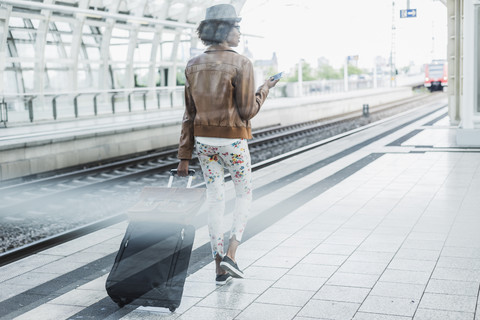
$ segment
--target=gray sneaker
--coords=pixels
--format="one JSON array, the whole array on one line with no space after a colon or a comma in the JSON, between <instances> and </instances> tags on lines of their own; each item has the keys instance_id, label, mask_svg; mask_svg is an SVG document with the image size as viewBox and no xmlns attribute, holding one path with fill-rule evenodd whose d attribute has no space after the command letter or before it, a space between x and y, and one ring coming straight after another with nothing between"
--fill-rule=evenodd
<instances>
[{"instance_id":1,"label":"gray sneaker","mask_svg":"<svg viewBox=\"0 0 480 320\"><path fill-rule=\"evenodd\" d=\"M228 281L232 279L232 278L229 273L224 273L226 274L218 275L216 277L216 284L219 285L223 285L227 283Z\"/></svg>"},{"instance_id":2,"label":"gray sneaker","mask_svg":"<svg viewBox=\"0 0 480 320\"><path fill-rule=\"evenodd\" d=\"M221 267L226 271L234 278L244 278L244 274L243 273L235 262L227 256L226 257L225 255L220 264Z\"/></svg>"}]
</instances>

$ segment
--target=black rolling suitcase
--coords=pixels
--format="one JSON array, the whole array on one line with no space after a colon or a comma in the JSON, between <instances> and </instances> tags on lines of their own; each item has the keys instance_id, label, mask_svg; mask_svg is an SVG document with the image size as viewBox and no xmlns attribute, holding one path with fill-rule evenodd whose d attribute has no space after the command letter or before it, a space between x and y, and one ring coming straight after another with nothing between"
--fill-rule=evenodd
<instances>
[{"instance_id":1,"label":"black rolling suitcase","mask_svg":"<svg viewBox=\"0 0 480 320\"><path fill-rule=\"evenodd\" d=\"M205 194L205 189L189 188L194 172L192 169L187 188L171 188L173 172L167 188L147 187L143 190L138 203L129 210L130 221L116 257L114 264L106 282L106 289L109 296L121 307L127 304L147 306L164 307L173 312L180 304L195 235L195 228L187 223L189 218L197 212L204 200Z\"/></svg>"}]
</instances>

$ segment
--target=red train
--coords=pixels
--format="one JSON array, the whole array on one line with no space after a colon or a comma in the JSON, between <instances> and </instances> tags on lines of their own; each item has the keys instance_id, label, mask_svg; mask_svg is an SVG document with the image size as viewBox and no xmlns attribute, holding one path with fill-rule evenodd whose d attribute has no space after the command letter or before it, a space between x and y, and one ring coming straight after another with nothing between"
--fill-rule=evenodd
<instances>
[{"instance_id":1,"label":"red train","mask_svg":"<svg viewBox=\"0 0 480 320\"><path fill-rule=\"evenodd\" d=\"M428 88L431 91L439 90L443 90L443 86L444 87L448 86L448 63L444 60L434 60L429 64L425 64L425 75L424 86Z\"/></svg>"}]
</instances>

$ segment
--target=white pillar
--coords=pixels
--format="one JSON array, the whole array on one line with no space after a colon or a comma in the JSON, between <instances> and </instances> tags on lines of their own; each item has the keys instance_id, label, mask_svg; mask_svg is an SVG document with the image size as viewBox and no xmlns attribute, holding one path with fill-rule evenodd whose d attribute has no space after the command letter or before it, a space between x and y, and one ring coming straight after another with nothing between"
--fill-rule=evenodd
<instances>
[{"instance_id":1,"label":"white pillar","mask_svg":"<svg viewBox=\"0 0 480 320\"><path fill-rule=\"evenodd\" d=\"M168 86L176 86L177 73L178 59L178 51L183 31L181 28L177 28L174 40L170 59L173 64L169 69L168 80ZM185 5L182 14L178 20L178 22L185 23L188 17L188 15L192 7L190 3Z\"/></svg>"},{"instance_id":2,"label":"white pillar","mask_svg":"<svg viewBox=\"0 0 480 320\"><path fill-rule=\"evenodd\" d=\"M344 91L347 92L349 90L348 85L348 57L345 58L344 69Z\"/></svg>"},{"instance_id":3,"label":"white pillar","mask_svg":"<svg viewBox=\"0 0 480 320\"><path fill-rule=\"evenodd\" d=\"M134 56L135 50L138 44L139 25L135 25L129 32L129 36L130 38L128 47L127 52L127 56L126 61L127 61L125 73L125 79L124 88L135 88L134 61Z\"/></svg>"},{"instance_id":4,"label":"white pillar","mask_svg":"<svg viewBox=\"0 0 480 320\"><path fill-rule=\"evenodd\" d=\"M35 53L34 76L34 92L38 93L42 93L44 91L45 69L45 48L48 30L52 10L42 10L41 12L44 19L40 23L36 33L35 44ZM49 0L44 2L46 4L51 4L53 0ZM39 97L40 101L42 101L43 97Z\"/></svg>"},{"instance_id":5,"label":"white pillar","mask_svg":"<svg viewBox=\"0 0 480 320\"><path fill-rule=\"evenodd\" d=\"M78 89L78 63L80 50L82 42L83 30L84 24L86 19L85 15L80 15L76 14L76 20L73 24L72 41L70 51L70 57L71 61L70 70L70 80L68 86L70 91L74 91ZM79 1L79 8L84 9L88 9L88 0Z\"/></svg>"},{"instance_id":6,"label":"white pillar","mask_svg":"<svg viewBox=\"0 0 480 320\"><path fill-rule=\"evenodd\" d=\"M299 97L303 96L303 59L300 59L298 65L298 95Z\"/></svg>"},{"instance_id":7,"label":"white pillar","mask_svg":"<svg viewBox=\"0 0 480 320\"><path fill-rule=\"evenodd\" d=\"M147 84L148 87L155 87L156 85L156 77L158 73L157 67L158 63L156 60L157 58L157 52L159 51L161 39L162 39L163 26L157 26L155 30L154 39L153 37L151 51L150 53L149 68Z\"/></svg>"},{"instance_id":8,"label":"white pillar","mask_svg":"<svg viewBox=\"0 0 480 320\"><path fill-rule=\"evenodd\" d=\"M11 6L5 7L0 7L0 92L4 92L4 74L6 66L5 62L7 57L7 45L8 31L9 19L12 7Z\"/></svg>"},{"instance_id":9,"label":"white pillar","mask_svg":"<svg viewBox=\"0 0 480 320\"><path fill-rule=\"evenodd\" d=\"M464 44L463 67L463 97L461 115L462 116L461 127L465 129L473 129L474 125L473 126L474 97L475 89L474 84L476 83L475 78L475 68L476 64L475 59L475 34L474 30L475 26L474 23L475 19L474 14L475 14L472 0L464 0L464 39L463 46Z\"/></svg>"},{"instance_id":10,"label":"white pillar","mask_svg":"<svg viewBox=\"0 0 480 320\"><path fill-rule=\"evenodd\" d=\"M110 43L113 29L115 22L113 19L109 18L106 21L106 25L103 33L102 34L102 39L100 47L100 58L102 62L99 71L99 86L101 90L106 90L110 89L108 84L108 80L110 76L109 64L110 62ZM112 88L114 85L112 82Z\"/></svg>"},{"instance_id":11,"label":"white pillar","mask_svg":"<svg viewBox=\"0 0 480 320\"><path fill-rule=\"evenodd\" d=\"M457 131L456 140L457 144L461 146L480 146L480 117L477 111L477 102L478 89L477 85L478 69L478 44L476 39L479 35L478 27L479 23L478 18L480 7L480 1L476 0L464 0L464 18L463 41L463 93L460 111L461 117L460 125Z\"/></svg>"}]
</instances>

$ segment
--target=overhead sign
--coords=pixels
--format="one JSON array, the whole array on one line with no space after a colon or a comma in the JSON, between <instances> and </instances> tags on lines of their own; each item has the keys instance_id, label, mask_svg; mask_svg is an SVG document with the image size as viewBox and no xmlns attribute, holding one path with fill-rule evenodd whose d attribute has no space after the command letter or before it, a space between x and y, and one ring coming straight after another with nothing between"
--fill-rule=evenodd
<instances>
[{"instance_id":1,"label":"overhead sign","mask_svg":"<svg viewBox=\"0 0 480 320\"><path fill-rule=\"evenodd\" d=\"M348 55L347 60L351 61L349 60L353 60L357 61L358 59L358 55L352 55L354 56L349 56Z\"/></svg>"},{"instance_id":2,"label":"overhead sign","mask_svg":"<svg viewBox=\"0 0 480 320\"><path fill-rule=\"evenodd\" d=\"M400 18L412 18L417 16L417 9L408 9L404 10L400 10Z\"/></svg>"}]
</instances>

